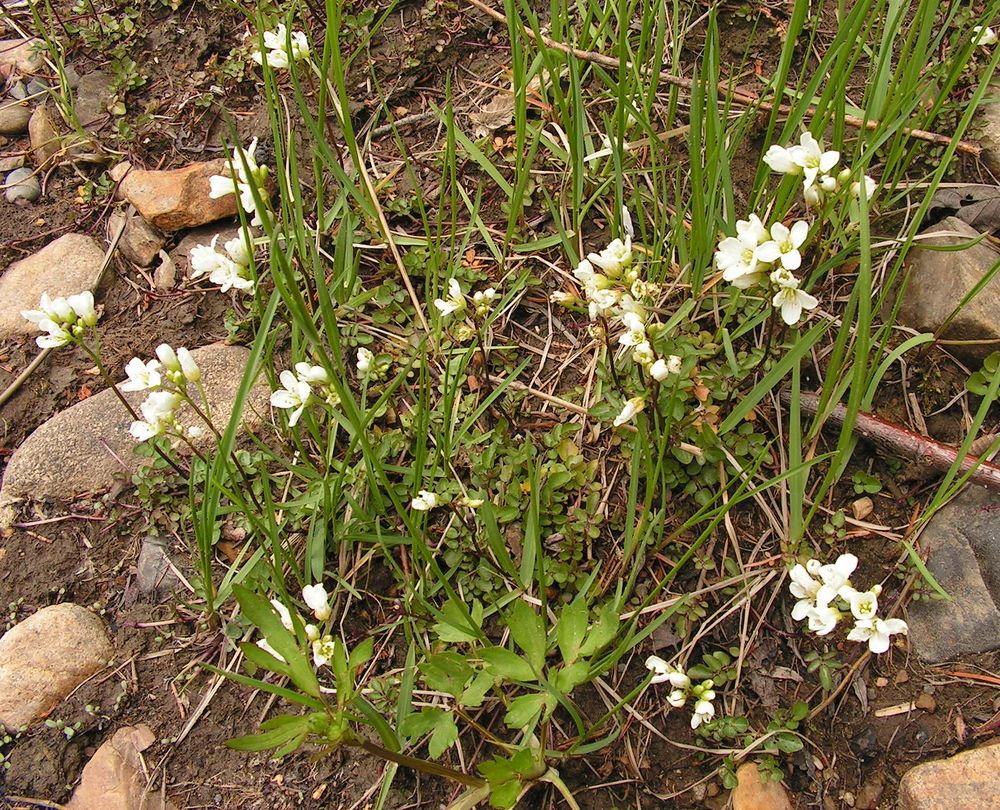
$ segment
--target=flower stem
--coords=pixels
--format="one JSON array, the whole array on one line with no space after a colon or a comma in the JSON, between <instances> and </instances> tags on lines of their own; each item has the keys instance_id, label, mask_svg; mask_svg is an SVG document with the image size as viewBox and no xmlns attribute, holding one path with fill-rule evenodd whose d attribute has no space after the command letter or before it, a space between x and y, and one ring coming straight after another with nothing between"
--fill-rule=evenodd
<instances>
[{"instance_id":1,"label":"flower stem","mask_svg":"<svg viewBox=\"0 0 1000 810\"><path fill-rule=\"evenodd\" d=\"M392 762L432 775L440 776L474 788L479 788L488 785L485 780L436 763L394 752L377 744L361 738L355 738L349 744L360 748L366 752Z\"/></svg>"}]
</instances>

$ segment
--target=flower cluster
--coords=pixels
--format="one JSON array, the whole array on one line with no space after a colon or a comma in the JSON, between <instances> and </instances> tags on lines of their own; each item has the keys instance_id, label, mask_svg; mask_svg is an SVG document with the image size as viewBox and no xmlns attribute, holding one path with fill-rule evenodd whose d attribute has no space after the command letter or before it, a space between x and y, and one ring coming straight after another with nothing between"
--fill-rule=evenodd
<instances>
[{"instance_id":1,"label":"flower cluster","mask_svg":"<svg viewBox=\"0 0 1000 810\"><path fill-rule=\"evenodd\" d=\"M207 274L211 282L219 285L223 294L233 288L248 293L253 292L255 284L250 266L252 262L252 252L245 234L241 234L224 243L225 253L218 251L216 245L219 238L218 234L214 237L209 245L198 245L190 251L191 279Z\"/></svg>"},{"instance_id":2,"label":"flower cluster","mask_svg":"<svg viewBox=\"0 0 1000 810\"><path fill-rule=\"evenodd\" d=\"M473 321L484 319L488 314L498 294L497 290L491 287L472 293L471 319L465 319L454 328L453 335L459 342L464 342L473 338L477 332ZM433 301L433 305L444 318L457 313L461 314L470 311L469 302L457 278L450 278L447 285L448 290L446 298L438 298Z\"/></svg>"},{"instance_id":3,"label":"flower cluster","mask_svg":"<svg viewBox=\"0 0 1000 810\"><path fill-rule=\"evenodd\" d=\"M294 371L284 369L278 377L282 387L272 392L270 399L271 405L277 408L293 410L288 419L289 427L295 427L306 407L314 398L313 385L321 388L324 401L331 406L338 404L339 398L331 386L329 377L324 367L304 362L299 362L294 365Z\"/></svg>"},{"instance_id":4,"label":"flower cluster","mask_svg":"<svg viewBox=\"0 0 1000 810\"><path fill-rule=\"evenodd\" d=\"M696 729L701 725L712 720L715 715L715 708L712 702L716 697L713 680L708 679L696 684L692 683L691 678L686 673L657 656L649 656L645 663L647 669L654 673L650 683L655 684L667 681L673 688L666 700L673 708L680 708L693 700L693 712L691 720L691 728Z\"/></svg>"},{"instance_id":5,"label":"flower cluster","mask_svg":"<svg viewBox=\"0 0 1000 810\"><path fill-rule=\"evenodd\" d=\"M833 564L822 565L817 559L810 559L805 565L797 564L791 569L790 593L798 600L792 609L792 618L798 621L807 620L809 630L819 635L829 635L841 620L849 616L853 618L854 625L847 636L848 640L867 643L871 652L876 654L885 653L889 648L891 635L908 633L907 623L899 619L883 619L878 616L878 597L882 589L877 585L866 591L857 591L849 580L858 563L857 556L843 553Z\"/></svg>"},{"instance_id":6,"label":"flower cluster","mask_svg":"<svg viewBox=\"0 0 1000 810\"><path fill-rule=\"evenodd\" d=\"M274 31L264 31L263 36L263 42L266 54L257 48L251 54L251 59L259 65L263 65L265 60L270 67L276 69L288 69L291 62L305 59L309 57L310 51L305 33L300 31L293 31L289 37L285 24L279 24Z\"/></svg>"},{"instance_id":7,"label":"flower cluster","mask_svg":"<svg viewBox=\"0 0 1000 810\"><path fill-rule=\"evenodd\" d=\"M37 328L46 333L35 338L37 345L42 348L56 348L81 341L87 329L96 325L98 319L93 294L88 291L66 297L50 298L47 293L42 293L38 310L21 311L22 317L35 324Z\"/></svg>"},{"instance_id":8,"label":"flower cluster","mask_svg":"<svg viewBox=\"0 0 1000 810\"><path fill-rule=\"evenodd\" d=\"M180 435L181 430L175 415L176 409L187 397L187 387L189 383L200 387L201 371L189 350L183 347L175 350L167 344L161 344L155 351L157 358L146 362L135 356L124 366L128 380L119 386L122 392L151 391L140 407L143 419L133 421L129 430L133 437L142 441L170 432ZM192 426L182 433L188 439L199 438L203 433L202 427Z\"/></svg>"},{"instance_id":9,"label":"flower cluster","mask_svg":"<svg viewBox=\"0 0 1000 810\"><path fill-rule=\"evenodd\" d=\"M323 635L317 626L311 623L303 623L305 635L311 646L314 664L317 668L328 664L334 653L334 640L330 634ZM302 587L302 598L317 622L325 622L331 615L329 596L323 584L319 583ZM294 625L291 611L279 599L270 599L272 608L286 630L294 633ZM285 661L265 639L259 639L256 645L280 661Z\"/></svg>"},{"instance_id":10,"label":"flower cluster","mask_svg":"<svg viewBox=\"0 0 1000 810\"><path fill-rule=\"evenodd\" d=\"M860 197L860 183L852 181L853 171L847 166L834 175L833 172L840 160L840 152L833 150L825 151L819 141L808 131L801 135L799 144L788 147L772 145L764 156L764 161L773 171L782 174L803 176L803 196L807 206L816 207L822 205L828 195L836 194L849 184L853 197ZM865 175L863 179L868 199L872 196L877 185L873 178Z\"/></svg>"},{"instance_id":11,"label":"flower cluster","mask_svg":"<svg viewBox=\"0 0 1000 810\"><path fill-rule=\"evenodd\" d=\"M797 270L803 261L800 250L809 233L809 225L804 221L796 221L789 227L778 221L767 228L756 214L751 214L748 220L739 220L736 225L737 235L721 239L715 254L716 265L723 273L723 279L740 289L745 289L769 279L774 291L771 304L780 309L782 318L789 326L797 323L804 310L810 310L819 305L817 299L799 288L799 281L792 271Z\"/></svg>"},{"instance_id":12,"label":"flower cluster","mask_svg":"<svg viewBox=\"0 0 1000 810\"><path fill-rule=\"evenodd\" d=\"M386 374L391 364L391 358L387 355L377 355L369 349L361 346L357 351L357 357L356 366L359 378L363 380L374 379L382 379Z\"/></svg>"},{"instance_id":13,"label":"flower cluster","mask_svg":"<svg viewBox=\"0 0 1000 810\"><path fill-rule=\"evenodd\" d=\"M266 189L268 166L259 166L256 161L255 154L259 139L254 138L248 148L242 152L235 150L230 158L233 174L229 176L215 175L209 177L210 188L209 197L215 199L231 194L237 194L243 211L253 215L250 224L255 227L262 225L262 219L255 200L254 189L263 201L269 196Z\"/></svg>"},{"instance_id":14,"label":"flower cluster","mask_svg":"<svg viewBox=\"0 0 1000 810\"><path fill-rule=\"evenodd\" d=\"M995 45L999 41L996 32L990 27L986 27L979 25L975 25L972 30L975 37L973 44L980 47L987 47Z\"/></svg>"}]
</instances>

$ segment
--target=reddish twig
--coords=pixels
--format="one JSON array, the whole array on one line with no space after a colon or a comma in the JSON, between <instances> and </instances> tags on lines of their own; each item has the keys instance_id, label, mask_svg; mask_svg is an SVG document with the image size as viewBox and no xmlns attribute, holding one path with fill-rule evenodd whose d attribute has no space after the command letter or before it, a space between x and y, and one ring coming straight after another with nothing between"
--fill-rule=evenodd
<instances>
[{"instance_id":1,"label":"reddish twig","mask_svg":"<svg viewBox=\"0 0 1000 810\"><path fill-rule=\"evenodd\" d=\"M858 411L852 426L853 432L897 457L912 459L926 471L944 473L952 467L959 455L958 448L921 435L869 413ZM966 454L958 468L963 473L973 470L968 480L1000 492L1000 467L971 454ZM819 394L812 392L799 392L800 409L810 415L815 415L820 401ZM841 427L847 418L847 408L839 403L829 413L824 424L831 427ZM789 391L781 391L781 401L787 405L792 398Z\"/></svg>"}]
</instances>

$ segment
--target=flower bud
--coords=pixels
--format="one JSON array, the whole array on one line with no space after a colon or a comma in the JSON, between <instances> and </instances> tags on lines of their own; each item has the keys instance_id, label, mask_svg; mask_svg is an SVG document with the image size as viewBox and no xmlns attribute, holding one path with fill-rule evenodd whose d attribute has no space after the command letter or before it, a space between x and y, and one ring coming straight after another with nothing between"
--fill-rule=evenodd
<instances>
[{"instance_id":1,"label":"flower bud","mask_svg":"<svg viewBox=\"0 0 1000 810\"><path fill-rule=\"evenodd\" d=\"M179 362L181 371L187 380L194 383L198 383L201 379L200 369L187 348L182 347L177 350L176 355Z\"/></svg>"},{"instance_id":2,"label":"flower bud","mask_svg":"<svg viewBox=\"0 0 1000 810\"><path fill-rule=\"evenodd\" d=\"M178 358L172 347L165 343L158 345L155 351L157 357L163 366L169 371L176 372L181 370L181 366Z\"/></svg>"}]
</instances>

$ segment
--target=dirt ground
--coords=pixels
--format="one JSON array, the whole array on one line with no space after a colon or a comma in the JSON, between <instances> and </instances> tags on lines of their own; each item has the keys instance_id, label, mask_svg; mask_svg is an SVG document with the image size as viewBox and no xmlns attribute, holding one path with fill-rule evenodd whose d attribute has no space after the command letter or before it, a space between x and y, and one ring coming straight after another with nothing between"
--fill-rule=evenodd
<instances>
[{"instance_id":1,"label":"dirt ground","mask_svg":"<svg viewBox=\"0 0 1000 810\"><path fill-rule=\"evenodd\" d=\"M0 748L0 807L42 806L11 800L15 796L64 802L91 753L120 725L148 723L159 740L145 754L150 774L183 808L362 808L370 806L382 770L373 761L344 753L316 756L307 751L274 763L265 755L233 752L222 745L230 737L253 732L272 707L265 696L217 679L198 664L225 665L235 650L233 643L206 630L180 597L157 604L135 594L136 557L144 534L171 525L125 486L69 504L36 504L0 546L0 604L9 604L11 623L47 605L69 601L98 608L112 630L117 653L114 665L91 679L58 709L58 719L81 728L69 741L59 729L39 725ZM910 765L990 741L1000 707L995 654L932 669L897 653L877 660L855 675L854 685L808 729L812 745L792 757L784 778L800 808L892 807L899 778ZM263 134L267 126L256 82L222 72L225 58L247 26L224 2L198 2L172 10L157 3L138 3L137 26L148 32L130 51L149 80L126 96L134 134L108 142L137 166L171 168L222 153L228 112L241 135ZM496 82L506 60L505 31L468 8L444 4L403 3L372 43L372 71L356 70L355 120L360 129L380 103L405 116L420 113L443 101L446 76L470 84ZM635 723L625 743L574 763L565 775L583 808L723 807L726 799L717 776L704 781L705 763L680 743L691 738L683 718L660 717L651 691L642 705L666 737ZM216 292L187 289L156 293L147 275L118 258L100 299L105 307L101 325L107 364L114 369L161 342L194 347L226 337L223 317L231 301ZM66 166L47 176L42 201L25 209L6 206L0 219L0 266L30 254L64 232L78 231L104 238L111 199L76 200L78 186L99 177L106 166ZM100 390L86 357L75 351L54 352L0 412L0 458L5 459L31 431L59 410ZM815 685L798 681L793 668L802 669L792 626L769 626L765 642L750 652L757 705L728 707L764 716L801 698L816 703ZM387 807L440 807L456 796L451 787L399 771ZM0 344L0 390L28 364L36 351L32 341ZM908 507L888 491L875 499L873 523L906 524ZM80 75L107 64L99 52L74 44L66 58ZM893 565L899 551L873 534L863 553L873 565ZM750 27L735 16L728 42L734 62L742 56ZM756 48L765 73L774 57L772 28ZM539 788L523 807L558 807L560 802ZM175 559L190 562L191 552L178 532L169 537ZM225 91L206 106L188 103L215 83ZM955 433L956 419L946 413L937 426L944 439ZM428 134L418 125L407 133L414 154ZM866 710L904 706L915 700L920 707L882 716ZM27 148L24 139L2 144L2 155ZM984 679L975 687L954 672L977 673ZM68 20L76 13L70 3L55 3ZM899 490L911 496L919 492L901 477ZM369 621L378 622L384 606L375 601ZM885 478L887 466L873 454L872 462ZM13 15L22 25L31 20L23 11ZM390 135L383 150L395 154Z\"/></svg>"}]
</instances>

